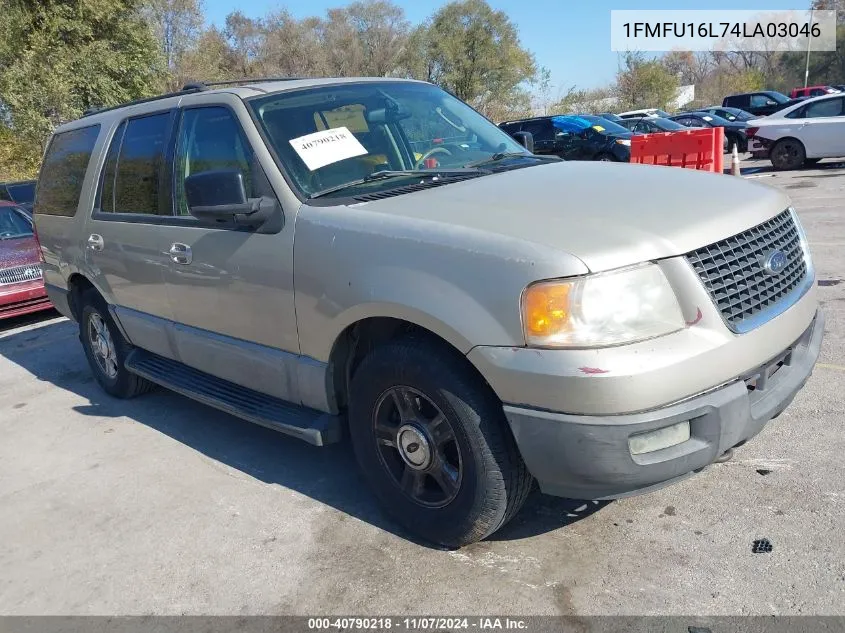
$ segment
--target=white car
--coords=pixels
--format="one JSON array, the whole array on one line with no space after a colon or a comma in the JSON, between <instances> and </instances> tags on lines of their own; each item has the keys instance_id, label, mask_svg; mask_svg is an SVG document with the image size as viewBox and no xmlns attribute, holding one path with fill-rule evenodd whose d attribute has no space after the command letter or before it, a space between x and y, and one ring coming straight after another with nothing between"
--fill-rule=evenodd
<instances>
[{"instance_id":1,"label":"white car","mask_svg":"<svg viewBox=\"0 0 845 633\"><path fill-rule=\"evenodd\" d=\"M755 158L769 158L775 170L791 170L830 157L845 157L845 94L837 93L808 99L763 118L748 121L747 136L749 140L749 150Z\"/></svg>"},{"instance_id":2,"label":"white car","mask_svg":"<svg viewBox=\"0 0 845 633\"><path fill-rule=\"evenodd\" d=\"M657 118L655 117L667 118L672 115L666 112L656 108L648 108L644 109L641 109L623 112L617 115L625 119L632 118Z\"/></svg>"}]
</instances>

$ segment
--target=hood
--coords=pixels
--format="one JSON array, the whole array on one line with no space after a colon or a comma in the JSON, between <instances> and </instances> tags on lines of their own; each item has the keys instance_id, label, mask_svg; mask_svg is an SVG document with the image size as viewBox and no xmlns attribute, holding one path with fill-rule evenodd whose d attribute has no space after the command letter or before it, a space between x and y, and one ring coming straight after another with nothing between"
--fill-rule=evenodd
<instances>
[{"instance_id":1,"label":"hood","mask_svg":"<svg viewBox=\"0 0 845 633\"><path fill-rule=\"evenodd\" d=\"M37 243L33 236L24 237L0 240L0 270L30 264L40 264L40 252Z\"/></svg>"},{"instance_id":2,"label":"hood","mask_svg":"<svg viewBox=\"0 0 845 633\"><path fill-rule=\"evenodd\" d=\"M403 217L444 223L519 239L566 252L581 259L591 271L601 271L647 261L680 255L741 232L774 216L789 206L789 199L778 190L740 178L671 167L659 167L621 163L572 161L546 164L491 175L358 205L361 209Z\"/></svg>"}]
</instances>

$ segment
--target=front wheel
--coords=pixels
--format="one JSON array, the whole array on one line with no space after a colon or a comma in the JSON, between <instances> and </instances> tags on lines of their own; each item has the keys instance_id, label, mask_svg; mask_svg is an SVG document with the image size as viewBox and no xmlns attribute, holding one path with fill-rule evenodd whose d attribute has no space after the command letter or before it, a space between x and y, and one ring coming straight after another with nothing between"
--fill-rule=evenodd
<instances>
[{"instance_id":1,"label":"front wheel","mask_svg":"<svg viewBox=\"0 0 845 633\"><path fill-rule=\"evenodd\" d=\"M595 159L602 162L618 162L617 160L612 154L608 153L602 153Z\"/></svg>"},{"instance_id":2,"label":"front wheel","mask_svg":"<svg viewBox=\"0 0 845 633\"><path fill-rule=\"evenodd\" d=\"M448 547L458 547L483 539L504 525L522 506L534 482L519 454L498 399L463 357L444 345L416 339L407 339L388 343L369 354L355 372L350 389L349 422L353 447L363 475L383 505L406 529L424 539Z\"/></svg>"},{"instance_id":3,"label":"front wheel","mask_svg":"<svg viewBox=\"0 0 845 633\"><path fill-rule=\"evenodd\" d=\"M795 139L784 139L777 142L771 150L770 157L773 167L777 170L790 170L797 169L804 165L805 157L806 159L805 149L802 143Z\"/></svg>"}]
</instances>

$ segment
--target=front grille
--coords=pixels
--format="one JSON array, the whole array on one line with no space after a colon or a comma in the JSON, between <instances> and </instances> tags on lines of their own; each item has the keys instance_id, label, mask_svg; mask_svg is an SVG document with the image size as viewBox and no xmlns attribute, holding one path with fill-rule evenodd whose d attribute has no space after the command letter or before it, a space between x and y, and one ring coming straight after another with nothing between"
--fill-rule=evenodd
<instances>
[{"instance_id":1,"label":"front grille","mask_svg":"<svg viewBox=\"0 0 845 633\"><path fill-rule=\"evenodd\" d=\"M734 331L744 331L743 324L756 315L776 305L805 280L808 270L797 227L790 211L786 210L774 218L742 233L691 252L685 256L700 278L711 298L720 311L727 325ZM765 269L766 260L774 252L780 250L786 255L786 266L778 274L772 274Z\"/></svg>"},{"instance_id":2,"label":"front grille","mask_svg":"<svg viewBox=\"0 0 845 633\"><path fill-rule=\"evenodd\" d=\"M42 278L42 273L39 265L27 265L10 268L0 270L0 285L6 285L37 280Z\"/></svg>"}]
</instances>

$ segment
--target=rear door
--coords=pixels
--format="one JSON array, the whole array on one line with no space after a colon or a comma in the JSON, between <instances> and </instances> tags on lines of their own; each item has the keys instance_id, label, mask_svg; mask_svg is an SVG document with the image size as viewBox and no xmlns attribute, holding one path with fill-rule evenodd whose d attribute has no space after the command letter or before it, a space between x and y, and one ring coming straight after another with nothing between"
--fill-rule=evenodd
<instances>
[{"instance_id":1,"label":"rear door","mask_svg":"<svg viewBox=\"0 0 845 633\"><path fill-rule=\"evenodd\" d=\"M215 170L235 170L242 173L248 198L268 197L279 201L265 175L271 159L239 98L229 94L186 96L177 122L172 170L175 216L165 227L164 251L170 254L166 270L169 300L175 321L174 336L181 362L230 381L287 400L298 401L297 364L299 349L294 306L293 269L293 233L296 208L288 208L285 222L277 233L260 233L251 228L204 223L190 215L185 190L186 177ZM240 120L251 122L246 130Z\"/></svg>"},{"instance_id":2,"label":"rear door","mask_svg":"<svg viewBox=\"0 0 845 633\"><path fill-rule=\"evenodd\" d=\"M800 126L796 135L803 143L808 157L834 157L845 156L845 118L843 110L845 106L845 97L838 97L823 100L808 104L804 111Z\"/></svg>"},{"instance_id":3,"label":"rear door","mask_svg":"<svg viewBox=\"0 0 845 633\"><path fill-rule=\"evenodd\" d=\"M104 165L101 172L92 216L86 227L85 242L85 262L93 283L113 306L120 322L133 344L171 358L173 354L162 320L172 318L165 283L168 260L163 248L161 222L164 217L171 215L170 194L165 166L165 155L176 111L167 110L127 119L115 126Z\"/></svg>"}]
</instances>

